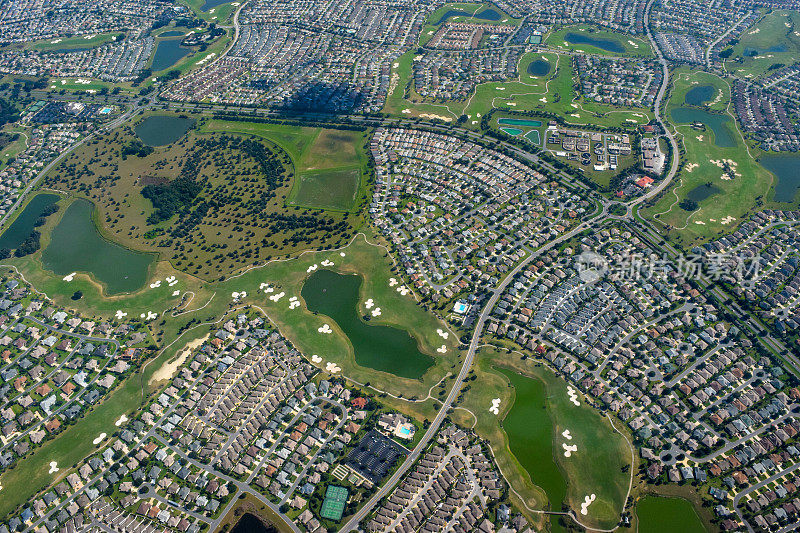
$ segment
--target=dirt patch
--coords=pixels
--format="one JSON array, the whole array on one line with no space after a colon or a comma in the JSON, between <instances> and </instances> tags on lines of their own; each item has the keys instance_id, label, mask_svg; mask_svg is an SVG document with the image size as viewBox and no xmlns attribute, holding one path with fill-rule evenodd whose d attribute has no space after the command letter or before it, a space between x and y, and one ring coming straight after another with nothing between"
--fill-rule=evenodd
<instances>
[{"instance_id":1,"label":"dirt patch","mask_svg":"<svg viewBox=\"0 0 800 533\"><path fill-rule=\"evenodd\" d=\"M171 379L180 367L191 354L193 350L199 347L209 338L210 334L206 334L204 337L188 342L180 352L176 356L174 359L163 364L152 376L148 383L151 384L161 381L165 381Z\"/></svg>"}]
</instances>

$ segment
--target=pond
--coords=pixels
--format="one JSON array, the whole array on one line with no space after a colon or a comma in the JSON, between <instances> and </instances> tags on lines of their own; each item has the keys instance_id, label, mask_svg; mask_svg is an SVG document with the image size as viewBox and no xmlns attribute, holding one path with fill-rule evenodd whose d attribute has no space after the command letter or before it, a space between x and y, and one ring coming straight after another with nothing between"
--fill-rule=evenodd
<instances>
[{"instance_id":1,"label":"pond","mask_svg":"<svg viewBox=\"0 0 800 533\"><path fill-rule=\"evenodd\" d=\"M137 124L134 129L135 133L143 143L149 146L164 146L173 143L182 137L195 123L194 119L170 115L154 115L146 118Z\"/></svg>"},{"instance_id":2,"label":"pond","mask_svg":"<svg viewBox=\"0 0 800 533\"><path fill-rule=\"evenodd\" d=\"M75 201L69 206L52 232L50 242L42 254L42 262L45 268L60 276L76 272L87 272L105 286L106 293L113 294L135 291L143 286L147 279L149 268L155 259L153 255L133 251L104 239L100 234L92 218L94 205L86 200L80 199Z\"/></svg>"},{"instance_id":3,"label":"pond","mask_svg":"<svg viewBox=\"0 0 800 533\"><path fill-rule=\"evenodd\" d=\"M517 128L509 127L501 127L500 130L512 136L516 136L522 133L524 131L522 130Z\"/></svg>"},{"instance_id":4,"label":"pond","mask_svg":"<svg viewBox=\"0 0 800 533\"><path fill-rule=\"evenodd\" d=\"M584 44L593 46L606 51L614 53L625 53L625 47L617 41L612 39L596 38L583 33L569 32L564 36L564 40L569 44L580 45Z\"/></svg>"},{"instance_id":5,"label":"pond","mask_svg":"<svg viewBox=\"0 0 800 533\"><path fill-rule=\"evenodd\" d=\"M549 62L543 59L537 59L528 64L526 71L529 75L537 77L541 77L545 76L549 73L551 68Z\"/></svg>"},{"instance_id":6,"label":"pond","mask_svg":"<svg viewBox=\"0 0 800 533\"><path fill-rule=\"evenodd\" d=\"M157 45L152 61L151 68L152 72L158 72L171 67L190 52L190 49L180 46L181 39L166 39L160 41Z\"/></svg>"},{"instance_id":7,"label":"pond","mask_svg":"<svg viewBox=\"0 0 800 533\"><path fill-rule=\"evenodd\" d=\"M357 275L343 275L324 268L313 273L303 284L301 295L310 311L328 316L336 323L348 338L353 348L356 364L407 378L419 379L434 363L433 358L420 351L416 340L406 331L395 327L380 325L373 325L363 319L359 312L359 293L362 283L362 277Z\"/></svg>"},{"instance_id":8,"label":"pond","mask_svg":"<svg viewBox=\"0 0 800 533\"><path fill-rule=\"evenodd\" d=\"M231 531L231 533L278 533L278 531L273 525L266 525L257 517L249 513L244 513Z\"/></svg>"},{"instance_id":9,"label":"pond","mask_svg":"<svg viewBox=\"0 0 800 533\"><path fill-rule=\"evenodd\" d=\"M537 120L518 119L508 118L499 118L498 123L502 125L515 126L534 127L538 127L542 126L542 122Z\"/></svg>"},{"instance_id":10,"label":"pond","mask_svg":"<svg viewBox=\"0 0 800 533\"><path fill-rule=\"evenodd\" d=\"M704 184L697 186L693 189L687 194L687 198L699 203L703 201L712 196L722 192L722 189L719 188L712 184Z\"/></svg>"},{"instance_id":11,"label":"pond","mask_svg":"<svg viewBox=\"0 0 800 533\"><path fill-rule=\"evenodd\" d=\"M523 136L535 145L539 146L540 144L541 146L541 139L540 134L538 130L531 130Z\"/></svg>"},{"instance_id":12,"label":"pond","mask_svg":"<svg viewBox=\"0 0 800 533\"><path fill-rule=\"evenodd\" d=\"M671 110L671 116L675 122L683 124L690 124L694 122L700 122L713 131L716 146L725 148L730 147L735 147L736 144L730 124L730 116L725 114L711 113L701 109L685 107L679 107Z\"/></svg>"},{"instance_id":13,"label":"pond","mask_svg":"<svg viewBox=\"0 0 800 533\"><path fill-rule=\"evenodd\" d=\"M746 47L743 52L744 57L753 57L766 54L775 53L783 53L787 51L786 47L781 44L765 49L759 49L751 47Z\"/></svg>"},{"instance_id":14,"label":"pond","mask_svg":"<svg viewBox=\"0 0 800 533\"><path fill-rule=\"evenodd\" d=\"M701 106L711 101L716 94L716 89L711 85L700 85L694 87L687 92L685 96L685 103L688 105L697 106Z\"/></svg>"},{"instance_id":15,"label":"pond","mask_svg":"<svg viewBox=\"0 0 800 533\"><path fill-rule=\"evenodd\" d=\"M760 164L775 175L777 179L775 186L774 201L779 202L793 202L797 192L800 187L800 154L787 154L785 155L765 155L760 160Z\"/></svg>"},{"instance_id":16,"label":"pond","mask_svg":"<svg viewBox=\"0 0 800 533\"><path fill-rule=\"evenodd\" d=\"M0 248L15 249L30 236L35 227L34 225L38 218L42 216L46 208L58 201L60 197L54 194L50 194L40 193L33 197L24 209L4 232L0 238Z\"/></svg>"},{"instance_id":17,"label":"pond","mask_svg":"<svg viewBox=\"0 0 800 533\"><path fill-rule=\"evenodd\" d=\"M636 514L638 518L638 528L639 532L656 533L706 533L705 527L689 501L681 498L671 498L652 496L645 496L636 504Z\"/></svg>"},{"instance_id":18,"label":"pond","mask_svg":"<svg viewBox=\"0 0 800 533\"><path fill-rule=\"evenodd\" d=\"M566 481L554 459L553 442L553 424L547 409L545 384L541 380L526 377L508 369L496 368L508 378L515 390L514 402L503 421L502 426L508 437L510 449L523 468L529 473L533 483L544 490L550 503L550 509L560 511L562 502L566 499L567 487ZM564 531L556 520L551 520L551 531Z\"/></svg>"},{"instance_id":19,"label":"pond","mask_svg":"<svg viewBox=\"0 0 800 533\"><path fill-rule=\"evenodd\" d=\"M458 9L452 9L445 12L435 24L437 26L442 24L452 17L465 16L480 20L493 21L498 21L501 19L501 15L497 10L490 8L481 11L473 15L473 13Z\"/></svg>"},{"instance_id":20,"label":"pond","mask_svg":"<svg viewBox=\"0 0 800 533\"><path fill-rule=\"evenodd\" d=\"M206 0L201 8L201 10L205 12L211 9L219 6L225 4L229 3L233 0Z\"/></svg>"}]
</instances>

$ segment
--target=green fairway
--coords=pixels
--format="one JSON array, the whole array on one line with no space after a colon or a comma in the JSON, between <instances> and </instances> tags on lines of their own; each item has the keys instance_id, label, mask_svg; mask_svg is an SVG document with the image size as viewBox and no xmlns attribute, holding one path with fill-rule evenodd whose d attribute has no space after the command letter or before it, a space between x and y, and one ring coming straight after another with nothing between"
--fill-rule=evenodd
<instances>
[{"instance_id":1,"label":"green fairway","mask_svg":"<svg viewBox=\"0 0 800 533\"><path fill-rule=\"evenodd\" d=\"M653 57L652 48L647 40L634 36L597 28L587 24L563 26L549 33L544 40L544 44L550 47L565 50L605 55L633 57Z\"/></svg>"},{"instance_id":2,"label":"green fairway","mask_svg":"<svg viewBox=\"0 0 800 533\"><path fill-rule=\"evenodd\" d=\"M705 533L706 529L689 501L681 498L671 498L651 496L646 496L639 501L636 506L636 515L638 519L639 531L650 533L672 533L676 532L687 533Z\"/></svg>"},{"instance_id":3,"label":"green fairway","mask_svg":"<svg viewBox=\"0 0 800 533\"><path fill-rule=\"evenodd\" d=\"M716 93L710 102L698 109L698 117L703 116L707 109L715 113L723 113L722 118L727 117L727 122L717 127L724 127L727 147L719 146L712 127L697 129L688 123L673 124L678 138L685 147L685 156L674 186L651 208L643 214L664 224L675 241L684 246L690 246L734 229L756 203L758 198L765 199L773 181L773 176L755 160L761 151L745 143L730 107L730 89L726 81L710 73L690 73L686 68L675 71L673 91L667 105L666 119L672 120L672 110L686 106L686 95L692 88L710 84ZM699 210L687 211L680 207L680 203L691 195L698 197ZM699 187L711 192L720 191L706 198Z\"/></svg>"},{"instance_id":4,"label":"green fairway","mask_svg":"<svg viewBox=\"0 0 800 533\"><path fill-rule=\"evenodd\" d=\"M800 13L793 11L775 11L765 15L760 21L743 33L741 37L733 48L730 57L725 64L726 70L738 76L746 78L753 78L761 76L783 66L795 63L800 55Z\"/></svg>"},{"instance_id":5,"label":"green fairway","mask_svg":"<svg viewBox=\"0 0 800 533\"><path fill-rule=\"evenodd\" d=\"M461 404L476 416L476 431L490 442L503 474L517 490L531 508L542 508L549 499L551 509L560 510L562 500L575 510L582 522L590 527L614 527L623 508L630 480L630 447L624 438L614 430L609 421L588 405L579 394L581 406L575 406L570 400L563 380L541 365L521 360L518 353L504 353L494 349L484 349L480 353L475 369L476 380L472 380ZM580 514L584 497L595 493L596 499L589 505L587 515ZM500 398L499 417L488 411L494 398ZM578 449L565 458L563 444L576 445ZM471 418L466 416L460 422L469 424ZM569 429L570 440L562 434Z\"/></svg>"}]
</instances>

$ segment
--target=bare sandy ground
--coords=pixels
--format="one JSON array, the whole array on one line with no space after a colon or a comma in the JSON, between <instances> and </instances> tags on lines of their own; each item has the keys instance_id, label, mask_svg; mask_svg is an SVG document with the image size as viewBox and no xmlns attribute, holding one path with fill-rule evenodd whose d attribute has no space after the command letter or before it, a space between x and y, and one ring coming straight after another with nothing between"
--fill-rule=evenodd
<instances>
[{"instance_id":1,"label":"bare sandy ground","mask_svg":"<svg viewBox=\"0 0 800 533\"><path fill-rule=\"evenodd\" d=\"M154 373L149 381L150 384L171 379L175 374L180 366L185 363L186 360L193 350L199 347L209 338L210 334L208 334L203 337L196 339L187 343L174 359L165 363Z\"/></svg>"}]
</instances>

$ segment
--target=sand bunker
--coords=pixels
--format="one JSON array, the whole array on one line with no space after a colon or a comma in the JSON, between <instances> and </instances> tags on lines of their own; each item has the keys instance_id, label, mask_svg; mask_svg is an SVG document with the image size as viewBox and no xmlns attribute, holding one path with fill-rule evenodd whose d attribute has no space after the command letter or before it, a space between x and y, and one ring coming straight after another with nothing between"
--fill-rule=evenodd
<instances>
[{"instance_id":1,"label":"sand bunker","mask_svg":"<svg viewBox=\"0 0 800 533\"><path fill-rule=\"evenodd\" d=\"M409 289L403 286L400 286L396 289L401 295L406 296L410 291Z\"/></svg>"},{"instance_id":2,"label":"sand bunker","mask_svg":"<svg viewBox=\"0 0 800 533\"><path fill-rule=\"evenodd\" d=\"M150 284L150 288L153 289L160 287L162 281L158 280Z\"/></svg>"},{"instance_id":3,"label":"sand bunker","mask_svg":"<svg viewBox=\"0 0 800 533\"><path fill-rule=\"evenodd\" d=\"M76 272L74 272L62 277L63 281L69 282L73 281L74 278L76 274Z\"/></svg>"},{"instance_id":4,"label":"sand bunker","mask_svg":"<svg viewBox=\"0 0 800 533\"><path fill-rule=\"evenodd\" d=\"M119 417L119 419L115 422L115 426L119 427L120 426L126 422L128 421L128 417L125 415L123 415Z\"/></svg>"},{"instance_id":5,"label":"sand bunker","mask_svg":"<svg viewBox=\"0 0 800 533\"><path fill-rule=\"evenodd\" d=\"M366 309L370 309L374 306L374 302L373 299L369 298L371 299L366 300L365 305Z\"/></svg>"},{"instance_id":6,"label":"sand bunker","mask_svg":"<svg viewBox=\"0 0 800 533\"><path fill-rule=\"evenodd\" d=\"M340 252L340 256L343 257L345 257L346 254L344 252Z\"/></svg>"},{"instance_id":7,"label":"sand bunker","mask_svg":"<svg viewBox=\"0 0 800 533\"><path fill-rule=\"evenodd\" d=\"M180 294L180 290L176 290L174 291L173 291L172 295L173 297L181 295Z\"/></svg>"},{"instance_id":8,"label":"sand bunker","mask_svg":"<svg viewBox=\"0 0 800 533\"><path fill-rule=\"evenodd\" d=\"M389 278L389 286L392 287L393 287L398 284L397 280L393 277L391 278Z\"/></svg>"},{"instance_id":9,"label":"sand bunker","mask_svg":"<svg viewBox=\"0 0 800 533\"><path fill-rule=\"evenodd\" d=\"M695 163L691 163L686 166L686 171L691 173L695 169L699 167L699 164Z\"/></svg>"},{"instance_id":10,"label":"sand bunker","mask_svg":"<svg viewBox=\"0 0 800 533\"><path fill-rule=\"evenodd\" d=\"M165 362L151 377L149 381L150 384L160 381L165 381L171 379L176 373L178 369L184 364L191 353L209 339L210 334L207 334L203 337L187 342L183 348L172 361Z\"/></svg>"},{"instance_id":11,"label":"sand bunker","mask_svg":"<svg viewBox=\"0 0 800 533\"><path fill-rule=\"evenodd\" d=\"M443 354L447 352L447 350L446 345L442 345L442 346L436 349L437 352Z\"/></svg>"},{"instance_id":12,"label":"sand bunker","mask_svg":"<svg viewBox=\"0 0 800 533\"><path fill-rule=\"evenodd\" d=\"M115 314L115 318L118 320L122 320L128 313L124 312L121 310L117 310Z\"/></svg>"},{"instance_id":13,"label":"sand bunker","mask_svg":"<svg viewBox=\"0 0 800 533\"><path fill-rule=\"evenodd\" d=\"M572 439L572 436L569 429L565 429L562 433L562 435L565 439L570 440Z\"/></svg>"},{"instance_id":14,"label":"sand bunker","mask_svg":"<svg viewBox=\"0 0 800 533\"><path fill-rule=\"evenodd\" d=\"M587 515L588 513L588 506L596 499L596 495L593 493L592 495L586 496L584 501L581 505L581 514L583 515Z\"/></svg>"},{"instance_id":15,"label":"sand bunker","mask_svg":"<svg viewBox=\"0 0 800 533\"><path fill-rule=\"evenodd\" d=\"M333 374L337 373L341 371L341 369L337 364L330 362L329 361L326 365L326 371Z\"/></svg>"},{"instance_id":16,"label":"sand bunker","mask_svg":"<svg viewBox=\"0 0 800 533\"><path fill-rule=\"evenodd\" d=\"M333 266L334 264L333 262L327 259L321 262L321 265L326 267Z\"/></svg>"},{"instance_id":17,"label":"sand bunker","mask_svg":"<svg viewBox=\"0 0 800 533\"><path fill-rule=\"evenodd\" d=\"M48 473L51 474L58 472L59 470L58 466L56 461L51 461L49 464L49 469Z\"/></svg>"},{"instance_id":18,"label":"sand bunker","mask_svg":"<svg viewBox=\"0 0 800 533\"><path fill-rule=\"evenodd\" d=\"M567 387L567 392L570 400L574 405L579 406L580 406L580 402L578 400L578 396L575 390L570 386Z\"/></svg>"},{"instance_id":19,"label":"sand bunker","mask_svg":"<svg viewBox=\"0 0 800 533\"><path fill-rule=\"evenodd\" d=\"M285 292L282 291L282 292L275 294L269 297L270 300L274 302L278 302L279 300L285 296Z\"/></svg>"},{"instance_id":20,"label":"sand bunker","mask_svg":"<svg viewBox=\"0 0 800 533\"><path fill-rule=\"evenodd\" d=\"M326 323L327 324L323 324L323 326L319 327L318 330L319 333L328 334L332 333L332 330L328 324Z\"/></svg>"},{"instance_id":21,"label":"sand bunker","mask_svg":"<svg viewBox=\"0 0 800 533\"><path fill-rule=\"evenodd\" d=\"M380 308L378 307L377 307L373 310L372 311L372 316L375 317L381 316L382 313Z\"/></svg>"},{"instance_id":22,"label":"sand bunker","mask_svg":"<svg viewBox=\"0 0 800 533\"><path fill-rule=\"evenodd\" d=\"M562 443L562 447L564 450L564 456L566 457L570 457L573 453L577 451L577 445L571 445L564 443Z\"/></svg>"},{"instance_id":23,"label":"sand bunker","mask_svg":"<svg viewBox=\"0 0 800 533\"><path fill-rule=\"evenodd\" d=\"M313 363L317 364L322 362L322 358L319 356L315 354L311 356L311 359Z\"/></svg>"},{"instance_id":24,"label":"sand bunker","mask_svg":"<svg viewBox=\"0 0 800 533\"><path fill-rule=\"evenodd\" d=\"M444 330L438 329L437 328L436 332L438 335L444 339L446 339L449 337L449 333L442 331Z\"/></svg>"},{"instance_id":25,"label":"sand bunker","mask_svg":"<svg viewBox=\"0 0 800 533\"><path fill-rule=\"evenodd\" d=\"M97 437L93 440L93 444L96 445L103 441L107 436L108 435L104 432Z\"/></svg>"},{"instance_id":26,"label":"sand bunker","mask_svg":"<svg viewBox=\"0 0 800 533\"><path fill-rule=\"evenodd\" d=\"M313 272L313 271L317 270L318 266L319 265L315 264L308 267L306 272L309 273Z\"/></svg>"},{"instance_id":27,"label":"sand bunker","mask_svg":"<svg viewBox=\"0 0 800 533\"><path fill-rule=\"evenodd\" d=\"M499 413L499 407L501 400L500 398L496 398L492 400L492 404L490 408L489 407L489 411L496 415L500 414Z\"/></svg>"}]
</instances>

